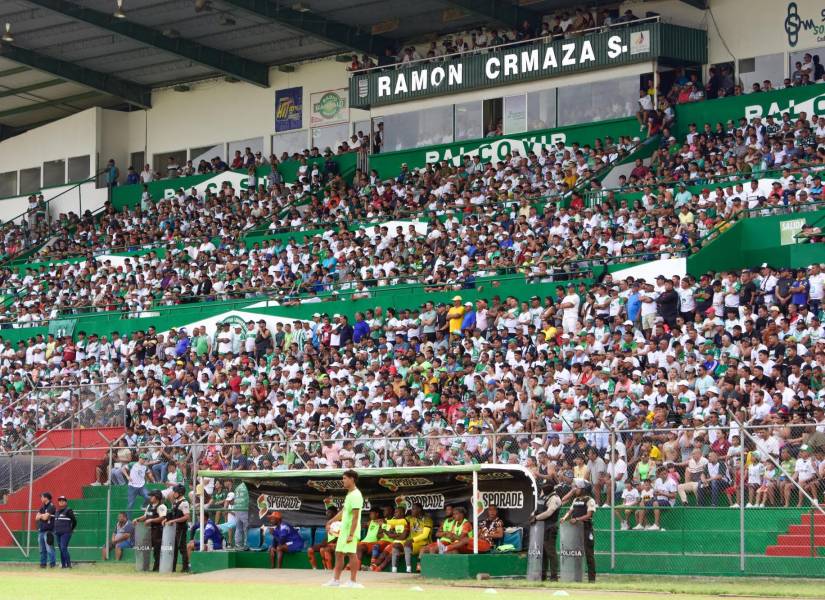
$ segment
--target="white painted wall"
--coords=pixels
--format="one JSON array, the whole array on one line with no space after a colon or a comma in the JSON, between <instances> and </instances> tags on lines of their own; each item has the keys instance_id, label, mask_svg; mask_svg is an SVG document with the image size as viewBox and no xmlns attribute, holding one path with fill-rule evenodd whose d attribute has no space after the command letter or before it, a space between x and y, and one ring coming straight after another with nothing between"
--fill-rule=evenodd
<instances>
[{"instance_id":1,"label":"white painted wall","mask_svg":"<svg viewBox=\"0 0 825 600\"><path fill-rule=\"evenodd\" d=\"M775 53L796 51L825 46L825 42L818 42L813 30L801 31L795 47L790 46L785 29L785 20L788 14L789 0L709 0L710 11L699 10L680 0L656 0L652 1L630 0L622 4L621 11L631 8L637 16L642 17L648 11L660 13L668 22L708 30L709 60L711 64ZM799 16L804 19L812 19L816 25L825 25L821 12L825 7L822 0L794 0Z\"/></svg>"},{"instance_id":2,"label":"white painted wall","mask_svg":"<svg viewBox=\"0 0 825 600\"><path fill-rule=\"evenodd\" d=\"M108 196L107 188L98 189L93 181L79 185L67 185L48 188L42 191L45 200L51 200L49 207L51 218L56 218L62 213L74 212L79 215L87 210L95 211L104 205ZM5 222L11 220L18 222L24 217L20 216L28 209L28 195L13 197L0 201L0 221Z\"/></svg>"},{"instance_id":3,"label":"white painted wall","mask_svg":"<svg viewBox=\"0 0 825 600\"><path fill-rule=\"evenodd\" d=\"M177 92L170 88L153 91L153 109L128 113L126 128L128 132L128 153L146 150L147 161L155 154L258 137L263 138L264 153L269 154L271 136L275 133L275 92L279 89L303 85L304 125L308 137L310 93L348 87L348 75L345 64L329 59L296 65L294 73L283 73L276 69L270 71L270 88L266 89L242 82L228 83L222 80L212 80L191 84L189 92Z\"/></svg>"},{"instance_id":4,"label":"white painted wall","mask_svg":"<svg viewBox=\"0 0 825 600\"><path fill-rule=\"evenodd\" d=\"M98 146L98 122L102 109L92 108L40 127L0 142L0 172L16 171L36 167L41 167L44 162L62 159L67 161L71 157L89 155L93 157L91 164L94 165L94 159ZM0 210L5 211L1 204L5 201L0 201Z\"/></svg>"},{"instance_id":5,"label":"white painted wall","mask_svg":"<svg viewBox=\"0 0 825 600\"><path fill-rule=\"evenodd\" d=\"M98 132L98 152L96 172L105 168L109 159L115 159L120 171L121 181L125 180L129 163L129 149L128 124L129 113L112 110L101 110ZM137 167L139 172L142 165Z\"/></svg>"}]
</instances>

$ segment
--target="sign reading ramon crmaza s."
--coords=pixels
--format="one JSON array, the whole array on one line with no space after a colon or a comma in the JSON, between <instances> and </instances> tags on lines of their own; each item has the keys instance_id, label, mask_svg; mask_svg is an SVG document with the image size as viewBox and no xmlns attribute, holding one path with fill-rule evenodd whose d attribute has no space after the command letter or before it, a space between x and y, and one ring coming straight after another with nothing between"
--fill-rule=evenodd
<instances>
[{"instance_id":1,"label":"sign reading ramon crmaza s.","mask_svg":"<svg viewBox=\"0 0 825 600\"><path fill-rule=\"evenodd\" d=\"M657 36L663 35L658 24L649 24L643 27L620 29L574 38L535 42L530 44L511 46L485 53L476 53L448 58L434 62L423 61L393 69L367 72L353 76L350 81L350 102L353 107L363 107L390 103L448 93L454 93L493 86L533 80L598 68L603 68L650 60L658 55Z\"/></svg>"}]
</instances>

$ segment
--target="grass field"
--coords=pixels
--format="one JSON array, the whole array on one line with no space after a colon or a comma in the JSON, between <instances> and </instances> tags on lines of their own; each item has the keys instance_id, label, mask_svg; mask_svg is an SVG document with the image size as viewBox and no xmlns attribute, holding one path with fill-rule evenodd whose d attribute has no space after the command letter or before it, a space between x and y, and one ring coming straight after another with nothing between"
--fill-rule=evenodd
<instances>
[{"instance_id":1,"label":"grass field","mask_svg":"<svg viewBox=\"0 0 825 600\"><path fill-rule=\"evenodd\" d=\"M328 579L329 573L300 570L278 572L258 569L238 569L194 575L156 575L136 572L127 564L84 564L70 571L54 570L43 571L29 566L0 566L0 598L18 600L79 600L144 598L148 600L183 599L199 597L252 599L267 598L294 600L345 600L463 600L500 597L509 600L538 600L546 598L568 598L572 600L626 600L667 598L671 600L707 600L711 598L825 598L825 582L812 580L607 576L594 586L585 584L556 584L552 586L506 580L447 582L440 580L425 580L415 576L365 573L361 579L366 586L363 590L321 588L320 584Z\"/></svg>"}]
</instances>

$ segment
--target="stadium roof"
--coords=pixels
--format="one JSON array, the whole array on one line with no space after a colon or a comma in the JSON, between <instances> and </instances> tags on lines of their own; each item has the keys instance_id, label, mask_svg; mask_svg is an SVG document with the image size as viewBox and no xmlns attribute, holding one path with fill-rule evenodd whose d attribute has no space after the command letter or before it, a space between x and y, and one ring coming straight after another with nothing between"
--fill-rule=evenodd
<instances>
[{"instance_id":1,"label":"stadium roof","mask_svg":"<svg viewBox=\"0 0 825 600\"><path fill-rule=\"evenodd\" d=\"M0 45L0 123L7 128L27 128L91 107L148 107L151 103L151 89L222 76L265 87L269 85L268 67L355 51L379 55L399 42L485 24L515 26L523 20L582 3L578 0L299 0L121 0L119 9L117 0L4 0L0 5L0 23L11 26ZM589 0L589 6L616 2Z\"/></svg>"}]
</instances>

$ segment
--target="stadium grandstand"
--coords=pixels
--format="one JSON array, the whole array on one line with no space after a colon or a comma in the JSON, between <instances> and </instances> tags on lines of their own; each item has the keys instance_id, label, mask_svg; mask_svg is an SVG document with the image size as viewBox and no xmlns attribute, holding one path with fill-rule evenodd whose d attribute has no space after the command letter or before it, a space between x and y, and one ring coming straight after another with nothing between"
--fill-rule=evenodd
<instances>
[{"instance_id":1,"label":"stadium grandstand","mask_svg":"<svg viewBox=\"0 0 825 600\"><path fill-rule=\"evenodd\" d=\"M423 572L425 576L525 575L532 520L557 494L563 506L591 497L595 566L606 574L825 576L825 194L825 12L815 0L498 0L300 0L5 0L0 12L0 562L48 563L47 521L36 520L42 492L66 497L78 520L69 544L75 562L134 560L134 517L142 515L153 490L172 517L185 497L190 505L182 542L194 545L181 566L198 571L240 567L330 568L334 535L323 513L340 507L341 470L375 475L390 496L384 507L373 497L365 568ZM441 478L468 489L454 505L475 514L471 530L452 532L445 496L416 489ZM473 541L490 557L479 567Z\"/></svg>"}]
</instances>

